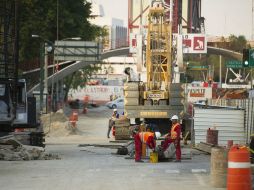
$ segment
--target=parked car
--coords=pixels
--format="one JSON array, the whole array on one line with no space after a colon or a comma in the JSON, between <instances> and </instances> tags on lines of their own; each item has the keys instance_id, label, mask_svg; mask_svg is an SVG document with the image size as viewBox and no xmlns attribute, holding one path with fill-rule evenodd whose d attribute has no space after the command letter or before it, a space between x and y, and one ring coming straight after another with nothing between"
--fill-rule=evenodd
<instances>
[{"instance_id":1,"label":"parked car","mask_svg":"<svg viewBox=\"0 0 254 190\"><path fill-rule=\"evenodd\" d=\"M124 99L123 98L120 98L116 99L107 103L106 102L106 106L110 108L111 109L119 108L123 108L124 106Z\"/></svg>"},{"instance_id":2,"label":"parked car","mask_svg":"<svg viewBox=\"0 0 254 190\"><path fill-rule=\"evenodd\" d=\"M206 105L207 101L205 100L199 100L195 102L194 101L194 105Z\"/></svg>"}]
</instances>

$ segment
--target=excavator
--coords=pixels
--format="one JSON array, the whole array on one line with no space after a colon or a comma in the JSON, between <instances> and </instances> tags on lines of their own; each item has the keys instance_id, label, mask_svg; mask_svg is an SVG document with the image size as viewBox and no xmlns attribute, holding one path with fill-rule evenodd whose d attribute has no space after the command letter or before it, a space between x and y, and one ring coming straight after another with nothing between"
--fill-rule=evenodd
<instances>
[{"instance_id":1,"label":"excavator","mask_svg":"<svg viewBox=\"0 0 254 190\"><path fill-rule=\"evenodd\" d=\"M43 131L40 127L40 123L37 119L36 106L36 101L35 97L28 97L27 94L26 83L25 79L21 79L18 74L19 64L19 45L18 12L19 12L17 0L3 0L0 4L0 137L12 134L19 136L20 141L24 136L28 145L40 146L44 147L44 135ZM24 132L19 132L15 133L14 131L20 129Z\"/></svg>"}]
</instances>

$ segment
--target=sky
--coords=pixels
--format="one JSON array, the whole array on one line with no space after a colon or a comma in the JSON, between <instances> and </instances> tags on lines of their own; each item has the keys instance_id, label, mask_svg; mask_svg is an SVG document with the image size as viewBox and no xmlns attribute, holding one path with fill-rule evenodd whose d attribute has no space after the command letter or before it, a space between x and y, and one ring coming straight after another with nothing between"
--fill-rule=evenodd
<instances>
[{"instance_id":1,"label":"sky","mask_svg":"<svg viewBox=\"0 0 254 190\"><path fill-rule=\"evenodd\" d=\"M222 36L220 35L229 36L230 34L239 35L245 35L246 39L251 39L252 27L252 0L202 0L202 16L206 18L205 23L206 33L211 35Z\"/></svg>"},{"instance_id":2,"label":"sky","mask_svg":"<svg viewBox=\"0 0 254 190\"><path fill-rule=\"evenodd\" d=\"M229 36L230 34L239 35L244 35L247 39L251 39L252 27L252 0L201 0L202 4L202 16L206 18L205 22L206 34L216 36ZM128 12L128 0L91 0L94 2L103 6L105 15L111 17L119 18L124 20L124 25L127 26Z\"/></svg>"}]
</instances>

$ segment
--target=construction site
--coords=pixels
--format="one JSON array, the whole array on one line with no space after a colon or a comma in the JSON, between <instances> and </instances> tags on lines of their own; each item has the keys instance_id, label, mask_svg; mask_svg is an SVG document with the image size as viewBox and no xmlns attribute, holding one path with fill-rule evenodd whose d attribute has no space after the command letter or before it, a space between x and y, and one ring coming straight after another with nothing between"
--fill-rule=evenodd
<instances>
[{"instance_id":1,"label":"construction site","mask_svg":"<svg viewBox=\"0 0 254 190\"><path fill-rule=\"evenodd\" d=\"M120 20L113 19L109 22L120 24L100 28L100 22L106 24L108 20L103 18L102 8L91 2L84 1L79 4L83 12L87 7L90 22L94 23L89 32L98 34L90 38L81 32L85 36L79 37L61 36L63 21L59 20L64 3L57 2L25 2L21 0L1 0L0 5L0 183L3 190L23 189L27 190L87 189L91 190L104 189L138 190L159 189L186 190L184 189L203 190L223 189L232 190L254 190L254 96L252 72L254 65L254 48L247 40L241 50L231 50L231 41L216 42L208 38L205 29L205 19L202 15L202 0L128 0L128 28L123 27ZM56 19L56 34L46 38L49 31L42 33L36 28L37 23ZM47 19L37 20L35 25L25 23L26 19L44 11L48 4L55 6L56 13L49 12ZM34 9L34 15L26 12L29 7L42 6L38 9ZM34 61L32 65L28 65L27 57ZM27 39L32 48L23 45ZM36 51L33 58L33 47ZM72 26L70 21L67 26Z\"/></svg>"}]
</instances>

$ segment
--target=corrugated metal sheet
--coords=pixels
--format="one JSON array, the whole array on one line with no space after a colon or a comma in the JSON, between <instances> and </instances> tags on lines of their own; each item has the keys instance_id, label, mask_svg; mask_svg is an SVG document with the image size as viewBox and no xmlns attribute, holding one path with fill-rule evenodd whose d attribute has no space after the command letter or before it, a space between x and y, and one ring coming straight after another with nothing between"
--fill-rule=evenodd
<instances>
[{"instance_id":1,"label":"corrugated metal sheet","mask_svg":"<svg viewBox=\"0 0 254 190\"><path fill-rule=\"evenodd\" d=\"M237 108L236 107L245 109L245 135L246 143L250 143L250 135L254 133L254 98L251 98L247 99L218 99L220 100L214 99L208 100L208 105L218 106L233 107Z\"/></svg>"},{"instance_id":2,"label":"corrugated metal sheet","mask_svg":"<svg viewBox=\"0 0 254 190\"><path fill-rule=\"evenodd\" d=\"M228 140L233 140L235 145L236 144L245 144L246 140L245 138L244 115L244 110L239 110L217 109L209 109L195 108L194 123L194 132L195 144L196 144L200 142L206 142L206 138L207 130L210 128L217 127L215 128L219 131L218 140L218 144L221 145L226 146Z\"/></svg>"}]
</instances>

